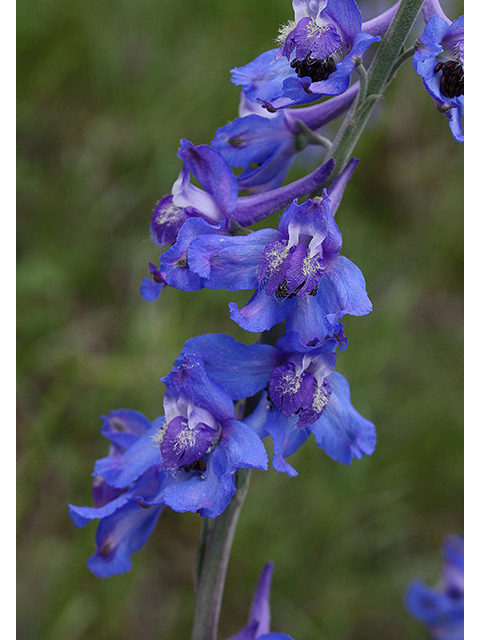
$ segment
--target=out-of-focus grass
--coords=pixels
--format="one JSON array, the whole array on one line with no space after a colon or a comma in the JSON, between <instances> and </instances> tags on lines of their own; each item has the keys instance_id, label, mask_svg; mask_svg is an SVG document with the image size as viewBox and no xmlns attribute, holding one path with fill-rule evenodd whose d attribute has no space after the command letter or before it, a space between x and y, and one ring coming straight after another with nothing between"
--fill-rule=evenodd
<instances>
[{"instance_id":1,"label":"out-of-focus grass","mask_svg":"<svg viewBox=\"0 0 480 640\"><path fill-rule=\"evenodd\" d=\"M224 332L249 343L257 339L228 320L228 301L246 302L249 293L165 291L154 305L140 300L137 286L159 254L148 238L149 215L158 198L169 192L181 166L175 154L182 136L197 144L211 141L217 128L236 116L239 92L229 81L229 69L244 64L272 45L277 26L292 16L288 0L253 0L161 2L18 0L18 20L18 572L18 638L27 640L188 639L193 606L192 567L201 522L197 515L165 512L148 544L134 556L131 573L100 581L89 573L84 560L93 552L95 525L77 530L68 518L66 503L91 504L89 477L95 459L106 455L107 443L99 436L99 416L117 407L136 408L152 419L162 413L163 375L167 374L184 341L197 333ZM333 462L309 440L291 459L300 474L294 480L273 471L255 473L234 544L221 624L221 638L244 626L250 599L260 567L269 559L276 562L272 599L272 626L300 640L424 639L424 630L403 610L403 590L417 575L432 584L437 580L442 537L462 530L463 507L462 428L462 147L451 138L446 119L438 113L409 64L402 69L355 152L361 161L336 217L344 237L344 253L363 269L375 312L364 318L345 318L350 348L338 355L338 369L349 378L356 408L377 424L378 444L374 455L346 467ZM306 169L294 168L291 180Z\"/></svg>"}]
</instances>

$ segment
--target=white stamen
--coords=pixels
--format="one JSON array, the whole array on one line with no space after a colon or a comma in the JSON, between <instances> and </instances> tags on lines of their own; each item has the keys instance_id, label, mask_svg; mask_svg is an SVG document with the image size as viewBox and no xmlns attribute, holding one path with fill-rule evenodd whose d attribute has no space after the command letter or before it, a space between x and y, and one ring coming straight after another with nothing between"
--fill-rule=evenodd
<instances>
[{"instance_id":1,"label":"white stamen","mask_svg":"<svg viewBox=\"0 0 480 640\"><path fill-rule=\"evenodd\" d=\"M174 451L177 452L186 449L192 448L195 444L197 439L196 437L195 430L190 428L187 428L178 433L174 444Z\"/></svg>"},{"instance_id":2,"label":"white stamen","mask_svg":"<svg viewBox=\"0 0 480 640\"><path fill-rule=\"evenodd\" d=\"M168 207L168 208L160 211L156 214L155 219L155 224L162 225L166 223L170 223L179 218L183 214L183 210L172 203Z\"/></svg>"},{"instance_id":3,"label":"white stamen","mask_svg":"<svg viewBox=\"0 0 480 640\"><path fill-rule=\"evenodd\" d=\"M289 394L293 395L299 391L301 384L301 377L296 376L294 371L286 371L279 382L281 390L281 395Z\"/></svg>"},{"instance_id":4,"label":"white stamen","mask_svg":"<svg viewBox=\"0 0 480 640\"><path fill-rule=\"evenodd\" d=\"M322 384L317 384L314 394L312 403L312 407L315 412L321 413L329 401L330 397L326 390L325 386Z\"/></svg>"},{"instance_id":5,"label":"white stamen","mask_svg":"<svg viewBox=\"0 0 480 640\"><path fill-rule=\"evenodd\" d=\"M280 26L278 35L276 39L277 44L281 46L285 41L290 32L294 30L296 26L297 22L290 20L285 24Z\"/></svg>"},{"instance_id":6,"label":"white stamen","mask_svg":"<svg viewBox=\"0 0 480 640\"><path fill-rule=\"evenodd\" d=\"M288 255L289 251L289 246L284 246L281 250L276 246L270 248L264 255L268 262L267 278L271 277L281 266Z\"/></svg>"},{"instance_id":7,"label":"white stamen","mask_svg":"<svg viewBox=\"0 0 480 640\"><path fill-rule=\"evenodd\" d=\"M315 276L318 271L318 265L313 262L313 256L311 257L309 252L305 257L302 264L302 274L306 277Z\"/></svg>"},{"instance_id":8,"label":"white stamen","mask_svg":"<svg viewBox=\"0 0 480 640\"><path fill-rule=\"evenodd\" d=\"M312 38L320 36L328 30L328 25L320 25L316 23L313 19L308 23L307 30L307 38Z\"/></svg>"},{"instance_id":9,"label":"white stamen","mask_svg":"<svg viewBox=\"0 0 480 640\"><path fill-rule=\"evenodd\" d=\"M164 439L168 426L168 424L166 420L162 423L162 424L158 430L152 437L152 441L158 445L161 445Z\"/></svg>"}]
</instances>

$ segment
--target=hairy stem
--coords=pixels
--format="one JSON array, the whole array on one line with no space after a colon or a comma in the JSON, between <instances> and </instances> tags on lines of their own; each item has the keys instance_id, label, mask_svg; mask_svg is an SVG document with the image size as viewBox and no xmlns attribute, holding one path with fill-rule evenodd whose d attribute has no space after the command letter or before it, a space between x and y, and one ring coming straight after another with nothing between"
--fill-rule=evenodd
<instances>
[{"instance_id":1,"label":"hairy stem","mask_svg":"<svg viewBox=\"0 0 480 640\"><path fill-rule=\"evenodd\" d=\"M354 111L350 113L339 132L326 159L334 156L336 164L330 180L341 173L349 161L358 140L379 99L380 99L398 67L398 58L402 56L405 42L421 8L424 0L402 0L394 17L388 29L368 70L368 85L364 100L356 102Z\"/></svg>"},{"instance_id":2,"label":"hairy stem","mask_svg":"<svg viewBox=\"0 0 480 640\"><path fill-rule=\"evenodd\" d=\"M202 531L202 548L198 566L199 574L197 578L195 610L192 635L192 640L216 640L222 600L227 569L235 531L241 509L247 493L251 474L251 469L238 469L237 474L237 489L230 503L222 514L209 523Z\"/></svg>"}]
</instances>

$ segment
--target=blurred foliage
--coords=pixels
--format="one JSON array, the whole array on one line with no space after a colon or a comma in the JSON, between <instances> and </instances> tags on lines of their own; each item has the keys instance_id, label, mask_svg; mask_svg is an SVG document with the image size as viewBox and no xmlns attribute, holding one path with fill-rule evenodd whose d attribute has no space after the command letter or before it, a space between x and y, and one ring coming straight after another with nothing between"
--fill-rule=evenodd
<instances>
[{"instance_id":1,"label":"blurred foliage","mask_svg":"<svg viewBox=\"0 0 480 640\"><path fill-rule=\"evenodd\" d=\"M251 344L257 339L229 321L227 302L246 303L250 293L201 291L190 294L167 289L153 305L139 298L138 285L159 253L148 237L149 216L157 200L168 192L181 167L176 152L181 136L197 144L211 141L217 128L236 117L239 92L229 81L229 69L246 63L271 46L278 26L292 17L290 0L186 0L182 2L74 0L17 1L18 138L18 543L17 566L18 639L23 640L141 640L189 638L193 607L192 568L200 527L200 516L166 510L148 544L134 555L130 573L101 581L89 573L84 560L93 552L95 525L76 530L67 516L67 503L91 504L89 476L96 458L106 455L107 443L99 434L99 416L119 407L139 409L152 419L162 413L162 376L167 374L185 339L199 333L224 332ZM272 625L299 640L397 640L426 638L424 630L405 611L402 598L407 584L417 576L434 585L439 572L443 536L463 531L463 253L462 187L463 152L409 64L400 70L355 152L361 160L336 217L344 238L343 253L363 269L375 311L365 318L345 318L350 348L338 355L338 369L349 378L355 407L377 425L378 443L375 455L344 467L332 461L309 440L290 460L300 473L294 480L273 471L255 473L235 539L227 582L219 637L224 638L244 626L255 582L265 560L276 562L272 598ZM289 181L306 172L317 155L307 150L289 174ZM389 3L360 1L368 18ZM462 9L453 2L443 5L453 19Z\"/></svg>"}]
</instances>

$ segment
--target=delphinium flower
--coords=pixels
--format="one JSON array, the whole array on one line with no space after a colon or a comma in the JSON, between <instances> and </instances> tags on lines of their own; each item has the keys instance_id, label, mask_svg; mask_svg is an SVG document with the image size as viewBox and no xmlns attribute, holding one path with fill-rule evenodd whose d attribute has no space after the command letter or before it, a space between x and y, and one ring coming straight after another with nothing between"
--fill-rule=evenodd
<instances>
[{"instance_id":1,"label":"delphinium flower","mask_svg":"<svg viewBox=\"0 0 480 640\"><path fill-rule=\"evenodd\" d=\"M211 145L218 150L232 167L241 167L245 170L236 177L240 189L249 193L258 193L279 187L282 183L296 155L309 144L319 144L323 141L314 132L346 111L358 94L358 82L342 95L312 106L298 109L284 109L273 114L253 103L242 92L241 111L242 115L226 125L218 129Z\"/></svg>"},{"instance_id":2,"label":"delphinium flower","mask_svg":"<svg viewBox=\"0 0 480 640\"><path fill-rule=\"evenodd\" d=\"M438 110L448 118L450 128L455 139L461 143L464 139L462 128L462 118L464 111L464 15L460 17L452 23L438 6L439 13L433 13L429 19L422 34L415 43L415 52L413 58L413 64L416 71L422 78L424 86L434 101ZM438 3L425 3L429 5Z\"/></svg>"},{"instance_id":3,"label":"delphinium flower","mask_svg":"<svg viewBox=\"0 0 480 640\"><path fill-rule=\"evenodd\" d=\"M342 238L333 216L346 183L357 161L353 159L332 187L332 203L326 189L321 197L299 204L295 201L284 211L280 218L278 229L263 229L242 237L198 236L188 247L187 259L190 271L203 278L204 287L229 289L257 289L250 301L240 310L235 302L230 304L231 318L248 331L263 332L286 319L286 331L297 331L305 344L314 339L321 339L332 334L332 329L343 315L367 315L373 308L365 290L365 281L359 268L339 253L342 245Z\"/></svg>"},{"instance_id":4,"label":"delphinium flower","mask_svg":"<svg viewBox=\"0 0 480 640\"><path fill-rule=\"evenodd\" d=\"M212 334L191 338L184 345L184 352L194 351L201 357L210 378L224 385L233 399L238 399L261 392L257 407L244 420L263 438L271 436L274 444L273 466L276 470L294 476L298 473L285 459L299 448L313 432L318 447L324 450L332 459L349 465L353 459L372 454L376 443L376 436L374 424L361 416L351 404L348 382L342 375L334 371L336 359L335 348L346 349L347 340L343 332L343 325L338 323L331 338L313 340L308 345L302 342L297 332L288 332L274 345L259 344L246 346L223 334Z\"/></svg>"},{"instance_id":5,"label":"delphinium flower","mask_svg":"<svg viewBox=\"0 0 480 640\"><path fill-rule=\"evenodd\" d=\"M463 536L450 536L444 542L444 556L443 579L440 589L434 589L427 586L422 582L416 581L411 584L406 594L406 605L411 614L426 625L433 640L463 640L464 636L464 543Z\"/></svg>"},{"instance_id":6,"label":"delphinium flower","mask_svg":"<svg viewBox=\"0 0 480 640\"><path fill-rule=\"evenodd\" d=\"M313 102L324 96L338 95L346 91L350 83L350 75L359 63L366 49L374 42L380 40L378 25L372 20L371 31L362 24L362 16L355 0L293 0L294 19L281 28L277 41L281 46L263 53L247 65L232 70L232 83L241 86L249 100L261 102L270 110ZM384 19L378 19L382 32L387 26Z\"/></svg>"},{"instance_id":7,"label":"delphinium flower","mask_svg":"<svg viewBox=\"0 0 480 640\"><path fill-rule=\"evenodd\" d=\"M341 235L330 210L328 194L325 189L322 198L308 201L300 205L295 201L287 208L280 218L277 237L265 245L259 262L252 262L252 270L256 271L256 293L242 310L234 303L230 304L231 318L246 330L259 332L267 330L286 319L286 331L297 330L306 343L315 338L322 338L331 333L332 328L343 315L365 315L371 311L372 306L365 289L365 281L359 268L345 257L339 255L342 243Z\"/></svg>"},{"instance_id":8,"label":"delphinium flower","mask_svg":"<svg viewBox=\"0 0 480 640\"><path fill-rule=\"evenodd\" d=\"M128 410L113 411L103 419L102 432L111 442L108 456L97 461L94 470L93 496L95 507L76 507L70 504L70 514L76 526L83 526L93 519L100 519L97 535L97 549L88 562L90 569L101 578L130 570L130 555L146 542L164 506L179 512L192 511L213 519L222 513L236 491L235 474L238 468L267 468L267 454L260 438L251 427L236 418L233 400L226 390L207 375L202 359L192 353L182 353L170 374L163 379L166 386L164 401L165 416L151 423L139 412Z\"/></svg>"},{"instance_id":9,"label":"delphinium flower","mask_svg":"<svg viewBox=\"0 0 480 640\"><path fill-rule=\"evenodd\" d=\"M160 245L175 243L179 230L188 219L198 217L213 225L233 223L248 225L270 216L293 199L293 194L302 197L314 191L327 180L334 166L330 163L327 169L321 167L305 177L283 188L272 191L268 195L248 196L238 198L238 184L231 168L220 152L208 145L193 145L190 141L183 139L177 155L184 161L179 177L173 185L172 194L162 198L153 211L150 230L153 241ZM199 181L203 189L191 184L190 173Z\"/></svg>"},{"instance_id":10,"label":"delphinium flower","mask_svg":"<svg viewBox=\"0 0 480 640\"><path fill-rule=\"evenodd\" d=\"M247 626L235 635L230 637L228 640L294 640L286 634L275 632L270 632L270 590L274 567L273 563L269 562L264 567L260 576L252 601Z\"/></svg>"},{"instance_id":11,"label":"delphinium flower","mask_svg":"<svg viewBox=\"0 0 480 640\"><path fill-rule=\"evenodd\" d=\"M146 466L146 471L132 481L128 481L120 487L108 482L95 471L92 489L93 500L95 507L77 507L69 504L69 512L76 526L83 527L94 518L100 520L96 536L96 552L86 561L89 567L98 577L107 577L128 571L131 567L130 555L146 543L164 507L163 501L147 507L147 501L156 495L166 478L166 474L159 471L162 460L158 448L152 445L152 437L163 422L163 418L158 419L152 423L139 412L131 410L116 410L103 417L101 433L110 440L110 445L107 460L114 464L117 460L120 465L131 451L141 454L143 460L148 455L150 459Z\"/></svg>"},{"instance_id":12,"label":"delphinium flower","mask_svg":"<svg viewBox=\"0 0 480 640\"><path fill-rule=\"evenodd\" d=\"M261 438L271 434L274 450L272 464L275 469L295 477L298 473L285 459L297 450L312 433L319 448L336 461L350 465L353 459L373 454L376 444L376 433L374 424L360 415L351 403L349 385L345 377L334 370L336 356L335 347L344 340L341 324L335 337L309 345L303 344L295 332L288 333L275 345L282 353L282 363L272 371L267 388L256 410L251 416L249 424L256 428Z\"/></svg>"},{"instance_id":13,"label":"delphinium flower","mask_svg":"<svg viewBox=\"0 0 480 640\"><path fill-rule=\"evenodd\" d=\"M151 238L158 245L172 244L171 248L163 254L159 270L153 264L149 267L155 283L165 284L189 291L199 289L204 286L201 278L189 271L186 253L193 239L202 234L226 235L237 232L239 227L252 224L284 208L295 196L301 197L313 192L326 182L333 169L334 161L330 160L307 176L285 186L263 193L239 198L237 181L230 166L220 153L208 145L195 145L183 139L178 154L184 163L179 177L173 186L172 194L161 199L154 210L150 226ZM162 287L149 287L142 283L142 296L151 301L160 293ZM205 188L201 189L190 182L190 171Z\"/></svg>"}]
</instances>

